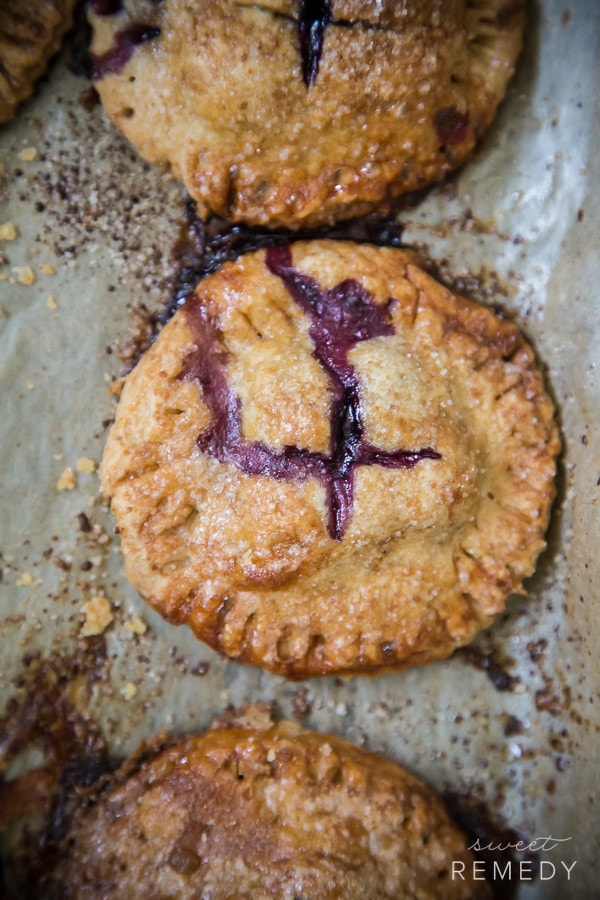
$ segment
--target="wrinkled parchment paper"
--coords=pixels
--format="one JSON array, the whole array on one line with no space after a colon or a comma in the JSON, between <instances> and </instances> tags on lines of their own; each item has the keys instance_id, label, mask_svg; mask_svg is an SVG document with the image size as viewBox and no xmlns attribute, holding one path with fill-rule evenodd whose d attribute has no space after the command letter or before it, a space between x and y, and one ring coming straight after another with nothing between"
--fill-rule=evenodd
<instances>
[{"instance_id":1,"label":"wrinkled parchment paper","mask_svg":"<svg viewBox=\"0 0 600 900\"><path fill-rule=\"evenodd\" d=\"M530 839L552 836L558 840L536 853L545 862L535 882L525 867L519 898L598 897L600 676L596 661L600 644L598 518L600 459L598 446L600 269L598 261L600 157L600 6L593 0L548 0L531 4L527 47L502 108L479 153L455 179L431 192L421 204L401 216L405 239L438 261L442 275L485 303L498 303L512 314L535 345L559 409L564 448L549 546L528 586L528 598L511 600L506 614L475 644L475 654L372 680L331 678L298 684L221 659L182 628L168 626L142 602L125 580L113 519L98 497L97 467L116 399L108 388L123 367L117 353L127 339L134 305L160 308L183 218L183 194L178 184L145 165L108 122L84 78L70 71L68 49L54 65L39 91L11 124L0 128L0 302L1 452L0 709L13 694L27 654L72 653L92 627L94 603L112 618L103 630L110 675L92 695L88 711L102 725L114 754L132 751L141 739L165 727L183 732L202 727L226 708L254 700L274 701L281 715L301 715L306 726L341 735L395 758L440 790L479 798L494 818Z\"/></svg>"}]
</instances>

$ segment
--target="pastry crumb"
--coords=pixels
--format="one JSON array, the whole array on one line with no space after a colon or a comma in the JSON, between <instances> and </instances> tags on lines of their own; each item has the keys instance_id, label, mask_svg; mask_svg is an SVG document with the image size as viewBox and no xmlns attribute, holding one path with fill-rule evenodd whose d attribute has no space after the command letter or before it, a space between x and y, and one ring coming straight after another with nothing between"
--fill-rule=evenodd
<instances>
[{"instance_id":1,"label":"pastry crumb","mask_svg":"<svg viewBox=\"0 0 600 900\"><path fill-rule=\"evenodd\" d=\"M77 461L76 467L78 472L85 474L93 474L96 470L96 463L92 459L85 457L80 457Z\"/></svg>"},{"instance_id":2,"label":"pastry crumb","mask_svg":"<svg viewBox=\"0 0 600 900\"><path fill-rule=\"evenodd\" d=\"M113 615L109 601L104 596L96 596L82 606L81 610L85 615L85 621L81 629L81 635L85 637L98 635L104 632L113 619Z\"/></svg>"},{"instance_id":3,"label":"pastry crumb","mask_svg":"<svg viewBox=\"0 0 600 900\"><path fill-rule=\"evenodd\" d=\"M56 274L56 270L51 265L47 264L43 264L40 268L41 268L42 273L48 275L52 275Z\"/></svg>"},{"instance_id":4,"label":"pastry crumb","mask_svg":"<svg viewBox=\"0 0 600 900\"><path fill-rule=\"evenodd\" d=\"M13 223L9 221L3 224L0 224L0 240L4 240L9 241L15 240L17 236L17 231Z\"/></svg>"},{"instance_id":5,"label":"pastry crumb","mask_svg":"<svg viewBox=\"0 0 600 900\"><path fill-rule=\"evenodd\" d=\"M75 474L72 468L67 467L62 472L57 482L56 487L57 491L71 490L75 488L76 484L76 479Z\"/></svg>"},{"instance_id":6,"label":"pastry crumb","mask_svg":"<svg viewBox=\"0 0 600 900\"><path fill-rule=\"evenodd\" d=\"M120 395L122 391L124 386L125 380L124 378L118 378L110 382L108 390L111 395Z\"/></svg>"},{"instance_id":7,"label":"pastry crumb","mask_svg":"<svg viewBox=\"0 0 600 900\"><path fill-rule=\"evenodd\" d=\"M124 626L126 630L130 632L135 634L142 635L147 632L148 628L145 622L139 617L133 617L125 622Z\"/></svg>"},{"instance_id":8,"label":"pastry crumb","mask_svg":"<svg viewBox=\"0 0 600 900\"><path fill-rule=\"evenodd\" d=\"M13 267L11 271L16 275L16 278L19 283L24 285L29 286L35 283L36 279L35 273L33 271L30 266L16 266L18 267Z\"/></svg>"},{"instance_id":9,"label":"pastry crumb","mask_svg":"<svg viewBox=\"0 0 600 900\"><path fill-rule=\"evenodd\" d=\"M58 308L58 306L55 298L54 295L48 295L46 302L46 305L48 309L54 310Z\"/></svg>"},{"instance_id":10,"label":"pastry crumb","mask_svg":"<svg viewBox=\"0 0 600 900\"><path fill-rule=\"evenodd\" d=\"M18 155L19 160L26 162L33 161L37 156L38 150L33 147L29 147L22 150Z\"/></svg>"},{"instance_id":11,"label":"pastry crumb","mask_svg":"<svg viewBox=\"0 0 600 900\"><path fill-rule=\"evenodd\" d=\"M121 691L121 694L126 701L130 700L134 697L137 692L137 686L132 682L128 682L125 686Z\"/></svg>"},{"instance_id":12,"label":"pastry crumb","mask_svg":"<svg viewBox=\"0 0 600 900\"><path fill-rule=\"evenodd\" d=\"M25 586L30 587L35 585L36 581L33 575L29 572L23 572L17 577L16 582L16 586Z\"/></svg>"}]
</instances>

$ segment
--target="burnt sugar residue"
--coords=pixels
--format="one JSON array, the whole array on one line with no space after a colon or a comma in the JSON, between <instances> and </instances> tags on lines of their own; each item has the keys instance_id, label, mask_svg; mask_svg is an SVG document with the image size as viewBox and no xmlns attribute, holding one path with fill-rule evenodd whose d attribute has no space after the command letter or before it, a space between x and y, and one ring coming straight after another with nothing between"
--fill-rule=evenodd
<instances>
[{"instance_id":1,"label":"burnt sugar residue","mask_svg":"<svg viewBox=\"0 0 600 900\"><path fill-rule=\"evenodd\" d=\"M494 820L490 813L481 801L452 792L445 792L442 797L453 819L465 832L476 862L478 876L485 876L492 890L494 900L516 900L521 882L521 874L526 871L526 881L533 882L539 876L539 855L536 851L537 842Z\"/></svg>"},{"instance_id":2,"label":"burnt sugar residue","mask_svg":"<svg viewBox=\"0 0 600 900\"><path fill-rule=\"evenodd\" d=\"M112 45L102 54L91 54L93 69L92 78L97 81L110 74L120 74L128 63L136 49L141 45L155 40L161 33L160 29L147 23L135 22L116 32Z\"/></svg>"},{"instance_id":3,"label":"burnt sugar residue","mask_svg":"<svg viewBox=\"0 0 600 900\"><path fill-rule=\"evenodd\" d=\"M307 88L311 87L316 80L321 59L326 28L331 23L331 12L329 0L301 0L298 24L298 33L301 51L303 80Z\"/></svg>"},{"instance_id":4,"label":"burnt sugar residue","mask_svg":"<svg viewBox=\"0 0 600 900\"><path fill-rule=\"evenodd\" d=\"M25 821L27 827L12 847L5 862L10 872L10 882L19 888L15 896L32 897L43 896L46 877L53 869L61 841L66 833L72 813L82 793L116 765L109 760L107 743L99 727L84 711L93 686L107 679L108 662L103 638L92 638L72 658L56 655L49 658L32 655L26 657L17 683L18 693L8 703L0 722L0 830L9 829L13 822ZM12 778L7 776L11 763L19 759L21 753L34 747L41 752L43 762Z\"/></svg>"},{"instance_id":5,"label":"burnt sugar residue","mask_svg":"<svg viewBox=\"0 0 600 900\"><path fill-rule=\"evenodd\" d=\"M216 216L204 221L198 218L195 201L188 196L184 205L184 213L170 253L170 273L166 279L164 303L156 310L149 309L142 301L132 306L131 327L117 355L123 363L122 375L128 374L153 342L160 330L183 304L204 277L215 272L225 263L234 261L242 255L272 246L287 244L293 240L330 239L401 248L403 227L396 216L385 217L372 215L317 229L301 229L295 232L285 229L271 230L263 227L232 224Z\"/></svg>"},{"instance_id":6,"label":"burnt sugar residue","mask_svg":"<svg viewBox=\"0 0 600 900\"><path fill-rule=\"evenodd\" d=\"M474 645L470 645L456 650L455 655L485 673L496 689L503 692L512 692L521 681L520 677L511 675L507 670L511 665L511 661L503 657L499 651L493 648L486 650Z\"/></svg>"},{"instance_id":7,"label":"burnt sugar residue","mask_svg":"<svg viewBox=\"0 0 600 900\"><path fill-rule=\"evenodd\" d=\"M117 354L123 365L122 374L127 375L134 367L154 341L159 331L159 315L148 308L142 301L131 306L130 317L130 323L127 335L122 342Z\"/></svg>"},{"instance_id":8,"label":"burnt sugar residue","mask_svg":"<svg viewBox=\"0 0 600 900\"><path fill-rule=\"evenodd\" d=\"M296 231L281 228L274 230L263 227L240 224L232 224L216 216L204 221L198 218L195 201L189 195L185 202L185 221L173 249L173 273L168 287L169 296L164 308L159 315L160 324L164 324L193 292L200 280L207 275L213 273L225 263L232 261L247 253L273 246L285 245L294 240L315 240L320 239L343 240L400 248L404 247L402 240L403 226L395 214L387 217L373 214L363 217L316 229L300 229Z\"/></svg>"},{"instance_id":9,"label":"burnt sugar residue","mask_svg":"<svg viewBox=\"0 0 600 900\"><path fill-rule=\"evenodd\" d=\"M329 375L332 391L330 414L330 450L327 454L288 444L277 451L258 441L248 442L243 438L240 399L231 389L227 376L227 354L218 341L217 327L205 307L190 302L185 308L197 349L188 359L183 378L198 380L211 415L211 423L197 438L199 449L224 463L231 463L247 474L268 476L278 480L304 480L310 477L316 478L325 488L327 497L329 534L336 542L341 540L352 514L355 470L359 466L377 465L395 469L410 469L423 460L440 460L440 454L432 448L385 450L366 442L359 379L349 359L350 350L362 341L394 334L394 328L389 318L389 305L377 306L371 294L354 279L349 278L324 291L315 280L293 267L290 246L267 248L266 265L270 272L281 280L294 300L311 319L309 333L314 345L313 354Z\"/></svg>"}]
</instances>

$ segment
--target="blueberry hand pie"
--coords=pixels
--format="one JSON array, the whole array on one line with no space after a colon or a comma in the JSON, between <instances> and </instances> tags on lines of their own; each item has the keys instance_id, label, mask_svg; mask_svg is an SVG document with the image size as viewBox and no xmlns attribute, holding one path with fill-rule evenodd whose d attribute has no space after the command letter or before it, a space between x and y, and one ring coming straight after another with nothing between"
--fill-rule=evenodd
<instances>
[{"instance_id":1,"label":"blueberry hand pie","mask_svg":"<svg viewBox=\"0 0 600 900\"><path fill-rule=\"evenodd\" d=\"M239 728L215 729L129 761L75 816L54 880L52 897L87 898L156 898L271 900L362 898L366 900L440 900L483 900L492 896L486 881L473 879L473 858L465 837L453 823L435 793L396 764L331 736L304 731L285 721L263 732Z\"/></svg>"},{"instance_id":2,"label":"blueberry hand pie","mask_svg":"<svg viewBox=\"0 0 600 900\"><path fill-rule=\"evenodd\" d=\"M92 0L90 18L94 32L92 47L96 86L108 115L147 160L171 170L197 202L201 216L215 213L231 221L292 227L322 225L375 210L386 211L397 197L435 182L466 161L494 116L521 50L525 3L518 0L329 0L187 0Z\"/></svg>"},{"instance_id":3,"label":"blueberry hand pie","mask_svg":"<svg viewBox=\"0 0 600 900\"><path fill-rule=\"evenodd\" d=\"M199 638L233 659L256 664L293 679L332 673L376 673L447 656L488 625L532 572L543 543L554 491L555 459L559 445L552 407L531 351L515 326L482 306L450 293L419 268L409 252L348 242L320 241L273 247L243 256L204 279L126 380L101 467L102 489L110 498L119 529L128 578L148 602L172 623L188 623Z\"/></svg>"}]
</instances>

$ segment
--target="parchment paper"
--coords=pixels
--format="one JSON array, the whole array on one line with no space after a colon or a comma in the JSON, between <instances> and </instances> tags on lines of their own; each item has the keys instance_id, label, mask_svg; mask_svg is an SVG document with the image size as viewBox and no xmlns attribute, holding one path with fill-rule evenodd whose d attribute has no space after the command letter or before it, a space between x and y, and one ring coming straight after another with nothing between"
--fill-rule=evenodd
<instances>
[{"instance_id":1,"label":"parchment paper","mask_svg":"<svg viewBox=\"0 0 600 900\"><path fill-rule=\"evenodd\" d=\"M183 193L178 184L142 163L93 102L88 81L70 71L68 49L56 63L38 92L10 125L0 128L0 226L13 223L15 238L0 240L1 515L0 652L0 709L13 694L27 654L71 653L83 640L84 605L97 595L108 599L113 619L104 631L110 676L91 697L90 712L102 725L114 754L132 751L141 739L165 727L185 732L205 725L228 706L255 700L275 702L281 715L301 716L305 726L342 735L398 760L439 790L468 794L483 801L493 817L530 839L551 835L562 840L537 855L548 862L535 883L525 871L519 898L598 897L598 758L600 617L597 612L600 457L598 447L599 232L600 6L593 0L547 0L531 5L526 51L497 119L477 155L459 174L401 217L405 239L437 259L442 276L484 302L499 304L511 313L535 345L559 409L564 448L549 546L528 586L528 598L511 600L506 614L475 644L475 652L402 674L370 680L313 680L301 685L223 660L182 629L168 626L144 604L125 580L113 518L99 499L96 473L115 400L109 385L123 368L116 352L127 339L133 305L159 309L183 217Z\"/></svg>"}]
</instances>

